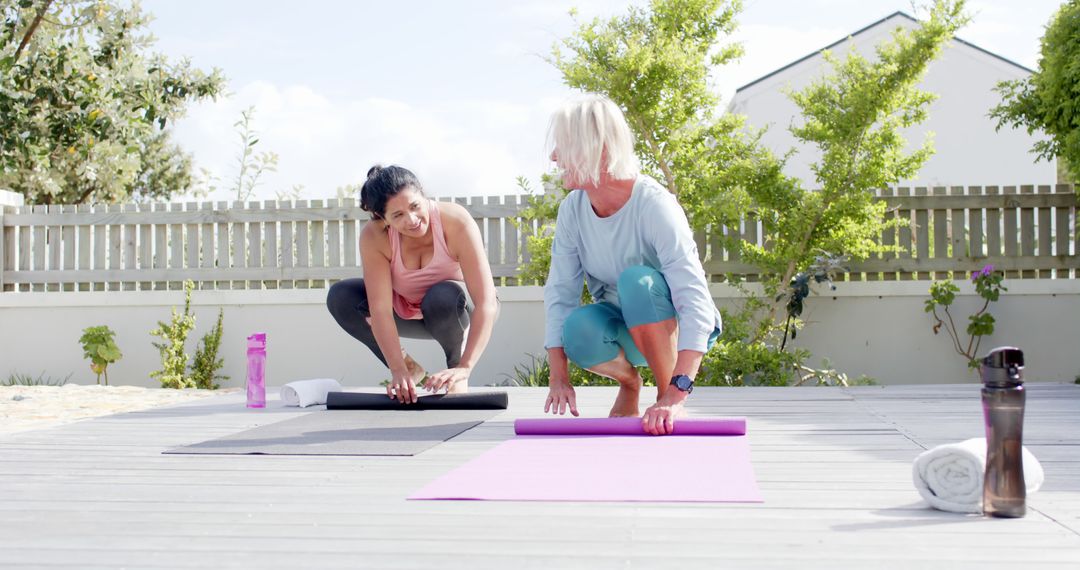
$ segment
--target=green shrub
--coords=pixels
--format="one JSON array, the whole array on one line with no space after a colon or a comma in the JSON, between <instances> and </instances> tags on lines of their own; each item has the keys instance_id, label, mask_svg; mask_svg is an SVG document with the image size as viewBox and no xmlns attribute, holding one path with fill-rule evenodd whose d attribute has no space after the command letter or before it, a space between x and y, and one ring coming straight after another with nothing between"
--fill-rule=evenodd
<instances>
[{"instance_id":1,"label":"green shrub","mask_svg":"<svg viewBox=\"0 0 1080 570\"><path fill-rule=\"evenodd\" d=\"M218 389L219 385L215 380L228 380L228 376L219 375L218 371L223 367L223 359L218 357L223 329L223 310L219 308L219 316L213 329L202 338L193 360L191 368L191 378L197 388L210 389Z\"/></svg>"},{"instance_id":2,"label":"green shrub","mask_svg":"<svg viewBox=\"0 0 1080 570\"><path fill-rule=\"evenodd\" d=\"M546 356L539 356L529 353L529 361L515 366L512 373L503 375L507 380L503 383L516 386L535 387L545 387L549 385L550 377L550 366ZM570 361L568 370L571 386L619 386L618 382L612 379L604 377L581 368ZM637 369L641 375L645 386L655 385L651 370L646 367L642 367Z\"/></svg>"},{"instance_id":3,"label":"green shrub","mask_svg":"<svg viewBox=\"0 0 1080 570\"><path fill-rule=\"evenodd\" d=\"M943 327L949 335L954 351L965 359L969 368L978 369L978 355L982 337L993 334L995 322L993 315L988 312L990 303L998 301L1001 293L1008 290L1002 285L1003 274L993 272L993 265L987 265L972 277L976 292L984 301L980 309L968 317L968 324L966 328L967 340L966 347L950 312L950 308L960 288L951 281L934 281L929 290L931 298L925 301L925 312L931 313L935 321L932 330L936 336ZM944 312L941 317L938 313L939 308Z\"/></svg>"},{"instance_id":4,"label":"green shrub","mask_svg":"<svg viewBox=\"0 0 1080 570\"><path fill-rule=\"evenodd\" d=\"M153 345L160 353L162 369L151 373L151 378L157 378L163 388L191 388L196 387L195 381L186 374L188 356L185 350L185 345L188 334L195 328L195 317L190 312L191 291L194 287L193 281L184 281L185 297L184 311L181 315L177 313L176 307L172 307L172 316L171 323L158 322L158 327L149 333L164 340L160 343L154 341Z\"/></svg>"},{"instance_id":5,"label":"green shrub","mask_svg":"<svg viewBox=\"0 0 1080 570\"><path fill-rule=\"evenodd\" d=\"M105 376L105 385L108 385L107 366L121 359L122 355L114 340L115 334L108 326L95 326L84 329L79 341L82 345L85 357L91 361L90 368L97 376L97 384L101 385L101 375Z\"/></svg>"},{"instance_id":6,"label":"green shrub","mask_svg":"<svg viewBox=\"0 0 1080 570\"><path fill-rule=\"evenodd\" d=\"M783 351L762 342L751 342L720 340L703 357L701 369L695 381L697 385L716 386L784 386L789 385L799 364L809 356L809 351L802 349Z\"/></svg>"},{"instance_id":7,"label":"green shrub","mask_svg":"<svg viewBox=\"0 0 1080 570\"><path fill-rule=\"evenodd\" d=\"M36 378L28 374L11 373L6 380L0 383L3 386L61 386L65 385L72 375L72 373L61 379L55 379L50 376L46 376L44 371Z\"/></svg>"}]
</instances>

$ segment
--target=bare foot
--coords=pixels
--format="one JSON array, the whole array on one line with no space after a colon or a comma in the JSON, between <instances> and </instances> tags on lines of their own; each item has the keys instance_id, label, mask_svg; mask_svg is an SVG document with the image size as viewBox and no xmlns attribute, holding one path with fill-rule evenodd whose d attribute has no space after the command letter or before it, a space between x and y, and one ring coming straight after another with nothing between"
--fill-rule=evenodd
<instances>
[{"instance_id":1,"label":"bare foot","mask_svg":"<svg viewBox=\"0 0 1080 570\"><path fill-rule=\"evenodd\" d=\"M639 405L640 387L629 388L621 385L614 404L609 413L609 417L640 417Z\"/></svg>"},{"instance_id":2,"label":"bare foot","mask_svg":"<svg viewBox=\"0 0 1080 570\"><path fill-rule=\"evenodd\" d=\"M408 371L415 385L419 385L427 375L425 369L403 350L402 352L406 365Z\"/></svg>"},{"instance_id":3,"label":"bare foot","mask_svg":"<svg viewBox=\"0 0 1080 570\"><path fill-rule=\"evenodd\" d=\"M448 388L447 393L468 393L468 382L464 381L454 383Z\"/></svg>"}]
</instances>

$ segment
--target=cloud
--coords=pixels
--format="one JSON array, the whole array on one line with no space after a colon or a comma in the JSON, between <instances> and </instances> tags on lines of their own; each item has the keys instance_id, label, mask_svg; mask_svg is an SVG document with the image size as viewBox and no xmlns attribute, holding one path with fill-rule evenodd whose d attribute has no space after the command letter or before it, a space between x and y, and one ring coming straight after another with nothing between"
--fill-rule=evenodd
<instances>
[{"instance_id":1,"label":"cloud","mask_svg":"<svg viewBox=\"0 0 1080 570\"><path fill-rule=\"evenodd\" d=\"M461 196L514 193L516 175L538 175L546 166L542 150L548 103L540 100L535 105L471 99L444 102L423 107L396 100L374 97L334 100L305 85L278 85L260 80L245 85L227 99L192 106L187 117L176 123L176 138L183 147L194 152L196 164L213 172L226 187L236 176L240 142L235 125L244 109L255 107L254 126L259 138L255 151L271 151L279 154L278 172L267 174L256 192L255 199L273 199L277 193L301 184L305 187L304 198L332 198L340 185L360 183L373 163L398 163L415 171L431 194ZM222 189L212 199L234 199Z\"/></svg>"},{"instance_id":2,"label":"cloud","mask_svg":"<svg viewBox=\"0 0 1080 570\"><path fill-rule=\"evenodd\" d=\"M595 0L585 3L578 0L541 0L523 1L519 0L509 4L506 8L506 14L511 18L520 22L535 23L539 22L544 23L558 22L562 20L568 20L571 10L575 10L580 21L587 21L597 17L607 17L624 14L632 6L641 6L648 3L644 0Z\"/></svg>"}]
</instances>

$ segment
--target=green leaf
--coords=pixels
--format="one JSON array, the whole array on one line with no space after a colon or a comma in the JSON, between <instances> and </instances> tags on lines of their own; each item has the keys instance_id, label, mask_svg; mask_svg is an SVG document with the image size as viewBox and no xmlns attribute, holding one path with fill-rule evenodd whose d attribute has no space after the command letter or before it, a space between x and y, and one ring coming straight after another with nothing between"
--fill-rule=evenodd
<instances>
[{"instance_id":1,"label":"green leaf","mask_svg":"<svg viewBox=\"0 0 1080 570\"><path fill-rule=\"evenodd\" d=\"M116 347L111 345L109 346L100 346L98 352L99 356L105 361L110 363L118 361L122 356L121 351Z\"/></svg>"}]
</instances>

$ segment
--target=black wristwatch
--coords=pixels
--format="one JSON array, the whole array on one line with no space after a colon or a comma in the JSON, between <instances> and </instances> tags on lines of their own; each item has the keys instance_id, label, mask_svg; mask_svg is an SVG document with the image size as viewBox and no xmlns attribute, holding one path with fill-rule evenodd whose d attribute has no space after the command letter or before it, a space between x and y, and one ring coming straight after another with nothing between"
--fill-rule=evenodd
<instances>
[{"instance_id":1,"label":"black wristwatch","mask_svg":"<svg viewBox=\"0 0 1080 570\"><path fill-rule=\"evenodd\" d=\"M688 376L683 374L679 374L672 377L670 384L679 390L688 394L692 393L694 385L694 380Z\"/></svg>"}]
</instances>

